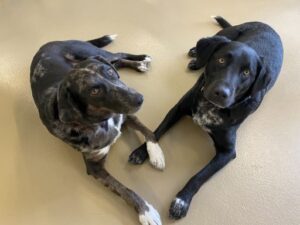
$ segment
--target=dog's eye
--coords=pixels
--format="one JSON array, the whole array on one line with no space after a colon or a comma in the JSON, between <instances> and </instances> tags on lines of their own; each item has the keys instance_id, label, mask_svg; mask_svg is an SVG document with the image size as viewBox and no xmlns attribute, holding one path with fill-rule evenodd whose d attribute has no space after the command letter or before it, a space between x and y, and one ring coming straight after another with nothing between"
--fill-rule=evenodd
<instances>
[{"instance_id":1,"label":"dog's eye","mask_svg":"<svg viewBox=\"0 0 300 225\"><path fill-rule=\"evenodd\" d=\"M243 75L246 77L248 77L250 74L250 70L248 69L244 69L243 71Z\"/></svg>"},{"instance_id":2,"label":"dog's eye","mask_svg":"<svg viewBox=\"0 0 300 225\"><path fill-rule=\"evenodd\" d=\"M93 96L98 96L102 94L102 90L99 88L95 88L91 89L90 95Z\"/></svg>"},{"instance_id":3,"label":"dog's eye","mask_svg":"<svg viewBox=\"0 0 300 225\"><path fill-rule=\"evenodd\" d=\"M218 58L217 61L219 64L224 64L225 63L225 59L221 57L222 58Z\"/></svg>"}]
</instances>

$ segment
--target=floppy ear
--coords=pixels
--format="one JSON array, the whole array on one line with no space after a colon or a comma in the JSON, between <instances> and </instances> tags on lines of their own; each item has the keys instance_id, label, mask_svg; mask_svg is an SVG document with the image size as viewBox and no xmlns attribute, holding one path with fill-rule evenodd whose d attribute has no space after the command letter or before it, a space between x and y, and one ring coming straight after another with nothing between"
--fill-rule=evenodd
<instances>
[{"instance_id":1,"label":"floppy ear","mask_svg":"<svg viewBox=\"0 0 300 225\"><path fill-rule=\"evenodd\" d=\"M268 69L264 62L263 58L261 57L258 63L258 65L256 77L253 84L251 92L251 96L253 96L260 92L263 94L265 94L265 93L269 87L267 86L269 85L271 81L271 77L269 73Z\"/></svg>"},{"instance_id":2,"label":"floppy ear","mask_svg":"<svg viewBox=\"0 0 300 225\"><path fill-rule=\"evenodd\" d=\"M61 121L65 123L68 123L80 120L82 118L82 114L78 107L78 105L74 100L69 90L65 83L63 82L60 86L58 92L58 109L60 122Z\"/></svg>"},{"instance_id":3,"label":"floppy ear","mask_svg":"<svg viewBox=\"0 0 300 225\"><path fill-rule=\"evenodd\" d=\"M203 38L198 41L196 47L196 60L192 60L189 65L188 67L193 70L196 70L201 68L205 66L207 63L209 59L216 50L223 45L230 42L231 40L223 36L219 36L218 35L211 37L207 38Z\"/></svg>"}]
</instances>

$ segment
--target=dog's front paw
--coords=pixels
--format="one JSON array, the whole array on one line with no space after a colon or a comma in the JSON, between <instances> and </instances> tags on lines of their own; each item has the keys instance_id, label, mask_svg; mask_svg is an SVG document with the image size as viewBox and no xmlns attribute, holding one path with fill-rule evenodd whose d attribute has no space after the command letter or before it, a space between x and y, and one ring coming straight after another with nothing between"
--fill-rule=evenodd
<instances>
[{"instance_id":1,"label":"dog's front paw","mask_svg":"<svg viewBox=\"0 0 300 225\"><path fill-rule=\"evenodd\" d=\"M189 208L189 203L178 197L176 197L172 202L169 211L169 217L176 220L180 219L186 216L187 213Z\"/></svg>"},{"instance_id":2,"label":"dog's front paw","mask_svg":"<svg viewBox=\"0 0 300 225\"><path fill-rule=\"evenodd\" d=\"M140 72L144 72L148 71L152 60L150 56L145 55L145 57L142 61L138 61L137 64L137 70Z\"/></svg>"},{"instance_id":3,"label":"dog's front paw","mask_svg":"<svg viewBox=\"0 0 300 225\"><path fill-rule=\"evenodd\" d=\"M192 57L196 57L196 47L194 47L190 49L188 53L188 56Z\"/></svg>"},{"instance_id":4,"label":"dog's front paw","mask_svg":"<svg viewBox=\"0 0 300 225\"><path fill-rule=\"evenodd\" d=\"M140 164L144 163L144 161L148 158L148 154L146 146L146 143L145 143L131 153L128 160L131 164Z\"/></svg>"},{"instance_id":5,"label":"dog's front paw","mask_svg":"<svg viewBox=\"0 0 300 225\"><path fill-rule=\"evenodd\" d=\"M148 208L149 209L144 212L139 214L139 220L142 225L162 225L162 224L159 213L157 211L153 206L146 202L146 204Z\"/></svg>"},{"instance_id":6,"label":"dog's front paw","mask_svg":"<svg viewBox=\"0 0 300 225\"><path fill-rule=\"evenodd\" d=\"M149 156L150 162L153 166L154 167L160 170L163 170L165 167L165 160L163 152L160 147L158 143L149 141L148 140L146 144L147 146L147 151Z\"/></svg>"}]
</instances>

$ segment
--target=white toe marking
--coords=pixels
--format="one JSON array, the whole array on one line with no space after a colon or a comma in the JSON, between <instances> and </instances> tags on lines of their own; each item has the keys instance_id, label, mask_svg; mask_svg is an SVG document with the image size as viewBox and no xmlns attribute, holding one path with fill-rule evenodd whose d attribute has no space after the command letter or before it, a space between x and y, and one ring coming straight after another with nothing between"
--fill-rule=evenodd
<instances>
[{"instance_id":1,"label":"white toe marking","mask_svg":"<svg viewBox=\"0 0 300 225\"><path fill-rule=\"evenodd\" d=\"M146 146L147 144L147 151L149 155L150 161L151 164L156 168L161 170L165 168L165 161L163 152L160 147L158 143L150 142L152 141L147 141Z\"/></svg>"},{"instance_id":2,"label":"white toe marking","mask_svg":"<svg viewBox=\"0 0 300 225\"><path fill-rule=\"evenodd\" d=\"M159 213L157 211L153 206L146 202L146 204L149 209L149 210L139 215L139 221L140 221L142 225L162 225L162 224Z\"/></svg>"},{"instance_id":3,"label":"white toe marking","mask_svg":"<svg viewBox=\"0 0 300 225\"><path fill-rule=\"evenodd\" d=\"M149 67L148 69L148 62L144 61L140 61L142 62L139 62L138 69L139 71L144 72L148 71Z\"/></svg>"},{"instance_id":4,"label":"white toe marking","mask_svg":"<svg viewBox=\"0 0 300 225\"><path fill-rule=\"evenodd\" d=\"M215 20L217 16L215 15L211 15L210 17Z\"/></svg>"},{"instance_id":5,"label":"white toe marking","mask_svg":"<svg viewBox=\"0 0 300 225\"><path fill-rule=\"evenodd\" d=\"M115 40L116 39L118 35L116 34L111 34L113 35L108 35L108 36L111 40Z\"/></svg>"},{"instance_id":6,"label":"white toe marking","mask_svg":"<svg viewBox=\"0 0 300 225\"><path fill-rule=\"evenodd\" d=\"M149 56L146 56L144 60L143 61L147 62L151 62L152 60L153 59Z\"/></svg>"},{"instance_id":7,"label":"white toe marking","mask_svg":"<svg viewBox=\"0 0 300 225\"><path fill-rule=\"evenodd\" d=\"M181 207L185 206L187 203L183 200L179 198L175 198L175 205Z\"/></svg>"}]
</instances>

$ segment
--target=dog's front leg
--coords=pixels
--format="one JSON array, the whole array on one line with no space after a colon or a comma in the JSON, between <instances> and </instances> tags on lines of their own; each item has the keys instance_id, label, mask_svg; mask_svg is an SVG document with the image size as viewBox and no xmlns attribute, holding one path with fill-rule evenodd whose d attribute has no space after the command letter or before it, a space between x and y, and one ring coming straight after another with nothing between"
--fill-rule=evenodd
<instances>
[{"instance_id":1,"label":"dog's front leg","mask_svg":"<svg viewBox=\"0 0 300 225\"><path fill-rule=\"evenodd\" d=\"M181 191L177 194L175 199L172 202L169 211L169 217L173 219L179 219L183 217L187 214L191 201L193 197L204 183L218 171L224 167L230 160L234 159L236 155L235 150L236 128L231 128L233 129L212 132L211 136L214 142L216 150L216 154L214 158L199 172L191 178Z\"/></svg>"},{"instance_id":2,"label":"dog's front leg","mask_svg":"<svg viewBox=\"0 0 300 225\"><path fill-rule=\"evenodd\" d=\"M153 132L143 125L137 117L133 115L128 115L127 117L126 124L134 129L138 130L139 131L145 136L146 142L146 148L150 159L150 163L156 168L161 170L165 168L165 162L164 155L159 145Z\"/></svg>"},{"instance_id":3,"label":"dog's front leg","mask_svg":"<svg viewBox=\"0 0 300 225\"><path fill-rule=\"evenodd\" d=\"M137 211L139 215L139 220L142 225L162 225L159 213L157 212L155 208L142 198L133 191L128 188L121 183L112 176L108 172L104 167L105 160L105 156L101 158L92 156L85 152L84 157L88 173L88 174L93 176L94 178L102 183L112 191L118 195L123 199Z\"/></svg>"},{"instance_id":4,"label":"dog's front leg","mask_svg":"<svg viewBox=\"0 0 300 225\"><path fill-rule=\"evenodd\" d=\"M192 96L192 91L190 90L167 114L154 133L157 141L161 138L161 136L165 133L176 123L185 115L191 114L190 113L190 109ZM142 164L148 157L147 149L146 147L146 143L145 143L139 147L130 154L129 158L129 162L133 164Z\"/></svg>"}]
</instances>

